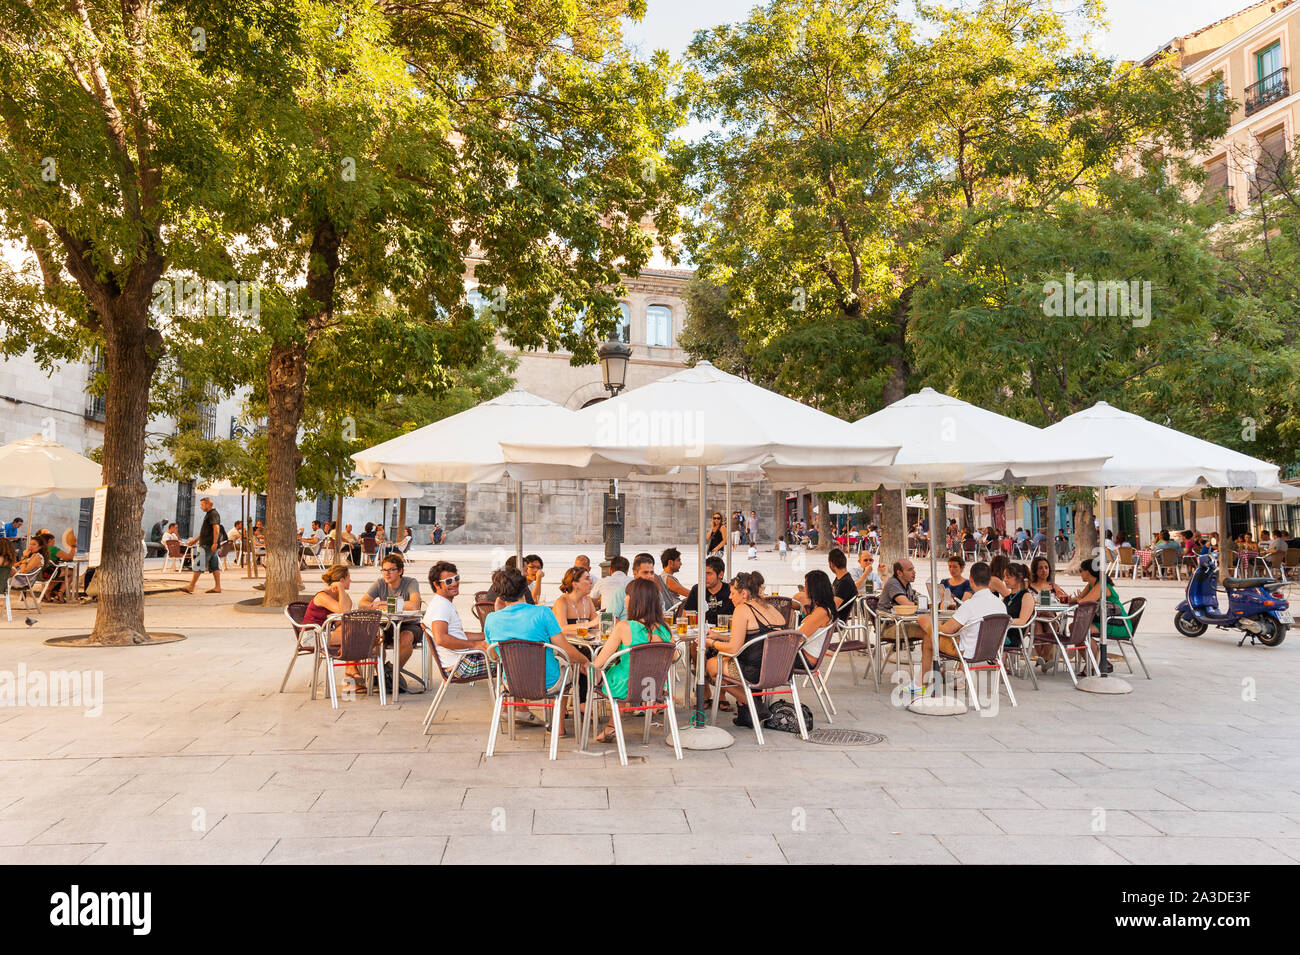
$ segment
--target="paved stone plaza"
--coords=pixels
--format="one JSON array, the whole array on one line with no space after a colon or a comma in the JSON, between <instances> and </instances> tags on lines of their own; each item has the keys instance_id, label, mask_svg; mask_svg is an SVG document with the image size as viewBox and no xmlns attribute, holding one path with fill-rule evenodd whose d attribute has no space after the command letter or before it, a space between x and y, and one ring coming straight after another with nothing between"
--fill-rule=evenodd
<instances>
[{"instance_id":1,"label":"paved stone plaza","mask_svg":"<svg viewBox=\"0 0 1300 955\"><path fill-rule=\"evenodd\" d=\"M140 649L73 650L45 647L42 639L89 630L94 608L47 608L29 629L21 609L0 630L0 671L103 670L103 710L97 718L72 707L0 707L0 863L566 862L861 863L1295 863L1300 858L1300 711L1293 689L1300 674L1300 635L1275 648L1241 647L1225 632L1190 640L1173 634L1171 619L1181 584L1120 582L1121 593L1152 600L1139 637L1154 679L1131 678L1133 694L1107 698L1074 691L1064 671L1044 679L1037 693L1026 680L1013 680L1020 706L1002 705L994 716L920 717L893 706L887 691L853 686L844 659L831 680L841 726L884 734L886 743L838 748L771 731L762 750L748 729L735 728L736 744L721 752L688 752L677 762L656 729L648 748L632 732L626 768L611 745L584 756L567 737L556 762L547 761L542 731L525 727L484 758L490 704L483 685L452 689L431 737L419 731L428 696L406 695L386 709L368 697L332 710L328 699L309 701L309 660L299 661L286 693L277 693L292 642L284 618L236 613L231 604L252 594L251 581L229 572L222 596L168 593L148 598L148 626L187 634L185 642ZM485 587L491 548L442 548L461 567L464 619L474 590ZM773 582L789 586L798 576L796 563L765 554L753 564ZM546 548L548 601L575 549ZM413 571L426 591L431 552L416 549ZM824 553L812 552L810 566L823 566ZM368 586L375 570L356 575Z\"/></svg>"}]
</instances>

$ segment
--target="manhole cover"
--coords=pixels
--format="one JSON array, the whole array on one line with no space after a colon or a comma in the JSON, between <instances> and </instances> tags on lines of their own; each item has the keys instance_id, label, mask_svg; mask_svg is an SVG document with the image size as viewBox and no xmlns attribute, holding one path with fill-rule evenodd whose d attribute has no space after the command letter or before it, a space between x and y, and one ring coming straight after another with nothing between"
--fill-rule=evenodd
<instances>
[{"instance_id":1,"label":"manhole cover","mask_svg":"<svg viewBox=\"0 0 1300 955\"><path fill-rule=\"evenodd\" d=\"M810 742L826 745L868 745L880 743L885 741L885 737L880 734L854 730L838 729L815 729L809 735Z\"/></svg>"}]
</instances>

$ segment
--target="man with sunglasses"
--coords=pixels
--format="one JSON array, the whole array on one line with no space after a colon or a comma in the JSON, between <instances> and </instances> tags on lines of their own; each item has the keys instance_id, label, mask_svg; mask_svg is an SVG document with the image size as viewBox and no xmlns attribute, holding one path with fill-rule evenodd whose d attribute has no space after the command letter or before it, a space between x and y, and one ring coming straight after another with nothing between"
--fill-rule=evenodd
<instances>
[{"instance_id":1,"label":"man with sunglasses","mask_svg":"<svg viewBox=\"0 0 1300 955\"><path fill-rule=\"evenodd\" d=\"M442 668L452 677L468 679L482 676L487 673L486 644L481 633L468 634L453 603L459 592L460 577L456 566L449 562L441 561L434 564L429 573L429 582L434 594L423 618L423 625L435 644Z\"/></svg>"},{"instance_id":2,"label":"man with sunglasses","mask_svg":"<svg viewBox=\"0 0 1300 955\"><path fill-rule=\"evenodd\" d=\"M419 611L421 602L418 580L404 575L404 560L400 553L392 553L382 558L380 579L376 581L358 601L358 609L365 610L370 609L385 610L390 598L396 598L396 610ZM420 634L420 624L414 619L402 621L399 632L399 668L405 665L413 650L415 640Z\"/></svg>"}]
</instances>

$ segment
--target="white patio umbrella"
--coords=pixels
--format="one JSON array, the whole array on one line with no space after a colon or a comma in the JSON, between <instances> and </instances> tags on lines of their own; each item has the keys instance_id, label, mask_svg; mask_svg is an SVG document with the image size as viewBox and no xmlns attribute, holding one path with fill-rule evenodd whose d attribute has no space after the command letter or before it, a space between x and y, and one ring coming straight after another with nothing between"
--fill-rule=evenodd
<instances>
[{"instance_id":1,"label":"white patio umbrella","mask_svg":"<svg viewBox=\"0 0 1300 955\"><path fill-rule=\"evenodd\" d=\"M1075 476L1087 476L1106 459L1107 454L1081 449L1038 428L926 388L856 422L853 427L865 437L901 446L885 486L898 487L921 484L927 487L926 508L934 512L936 486L982 483L1070 483ZM964 704L939 698L924 697L912 704L913 711L941 715L965 711ZM828 472L818 490L861 489L861 482L849 481L845 470ZM930 613L933 660L938 661L938 607L931 600ZM930 578L938 583L937 548L930 547Z\"/></svg>"},{"instance_id":2,"label":"white patio umbrella","mask_svg":"<svg viewBox=\"0 0 1300 955\"><path fill-rule=\"evenodd\" d=\"M91 496L103 485L102 470L99 464L38 433L0 447L0 496L29 499L29 513L27 521L28 535L32 534L32 523L35 497L69 499Z\"/></svg>"},{"instance_id":3,"label":"white patio umbrella","mask_svg":"<svg viewBox=\"0 0 1300 955\"><path fill-rule=\"evenodd\" d=\"M1099 487L1099 520L1105 520L1107 489L1115 485L1177 489L1204 488L1273 488L1280 484L1278 466L1152 422L1140 416L1119 410L1104 402L1100 402L1043 430L1049 434L1078 448L1080 452L1106 453L1110 457L1089 480L1075 482ZM1106 679L1106 560L1103 523L1097 546L1102 598L1099 602L1100 676L1080 680L1078 689L1101 693L1128 693L1132 688L1120 678Z\"/></svg>"},{"instance_id":4,"label":"white patio umbrella","mask_svg":"<svg viewBox=\"0 0 1300 955\"><path fill-rule=\"evenodd\" d=\"M627 468L617 468L613 474L581 473L572 468L537 466L506 462L500 441L526 438L535 434L565 434L575 427L576 412L517 388L503 395L352 455L359 473L400 482L496 483L506 478L514 481L516 496L516 558L522 560L522 481L626 475Z\"/></svg>"},{"instance_id":5,"label":"white patio umbrella","mask_svg":"<svg viewBox=\"0 0 1300 955\"><path fill-rule=\"evenodd\" d=\"M501 443L507 461L577 468L620 464L631 469L697 467L699 488L699 558L696 714L692 721L694 729L683 734L683 744L695 747L725 745L731 736L716 726L704 732L699 705L704 693L705 565L706 484L709 467L779 469L805 485L824 467L835 467L866 480L883 479L898 447L864 438L844 421L702 363L575 413L575 425Z\"/></svg>"},{"instance_id":6,"label":"white patio umbrella","mask_svg":"<svg viewBox=\"0 0 1300 955\"><path fill-rule=\"evenodd\" d=\"M371 499L394 499L420 497L424 493L423 488L418 485L407 482L393 481L385 478L375 477L367 480L350 496Z\"/></svg>"}]
</instances>

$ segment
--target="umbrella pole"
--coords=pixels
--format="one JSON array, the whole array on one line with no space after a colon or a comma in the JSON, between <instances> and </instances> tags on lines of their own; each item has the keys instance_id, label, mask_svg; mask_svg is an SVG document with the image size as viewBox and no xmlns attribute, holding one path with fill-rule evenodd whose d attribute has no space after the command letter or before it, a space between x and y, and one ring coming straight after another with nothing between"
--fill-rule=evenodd
<instances>
[{"instance_id":1,"label":"umbrella pole","mask_svg":"<svg viewBox=\"0 0 1300 955\"><path fill-rule=\"evenodd\" d=\"M725 490L725 507L724 512L726 516L726 565L728 574L734 573L734 569L732 549L732 538L733 530L731 526L732 518L732 500L731 496L732 484L731 473L728 469L726 473Z\"/></svg>"},{"instance_id":2,"label":"umbrella pole","mask_svg":"<svg viewBox=\"0 0 1300 955\"><path fill-rule=\"evenodd\" d=\"M704 699L706 678L705 667L705 635L707 627L707 591L705 579L705 567L707 543L705 538L707 507L707 468L703 465L699 466L698 538L698 555L697 628L697 681L695 699L695 710L691 720L691 726L705 726L705 716L702 704Z\"/></svg>"},{"instance_id":3,"label":"umbrella pole","mask_svg":"<svg viewBox=\"0 0 1300 955\"><path fill-rule=\"evenodd\" d=\"M522 553L522 507L523 503L522 496L522 482L516 479L515 484L516 506L515 541L516 567L522 572L523 568Z\"/></svg>"},{"instance_id":4,"label":"umbrella pole","mask_svg":"<svg viewBox=\"0 0 1300 955\"><path fill-rule=\"evenodd\" d=\"M1126 681L1117 677L1108 678L1106 671L1107 665L1107 556L1105 544L1106 486L1099 486L1099 571L1098 643L1099 647L1098 663L1099 671L1098 676L1086 677L1078 682L1077 689L1087 692L1113 695L1130 693L1133 689Z\"/></svg>"},{"instance_id":5,"label":"umbrella pole","mask_svg":"<svg viewBox=\"0 0 1300 955\"><path fill-rule=\"evenodd\" d=\"M932 649L931 692L935 693L939 682L938 675L940 671L939 656L939 627L937 597L938 590L937 551L935 537L935 486L933 482L927 482L930 533L929 560L933 594L929 600L929 614ZM964 703L945 693L944 695L924 695L910 703L909 708L912 712L924 715L939 716L962 715L968 710ZM906 501L906 493L904 489L904 508ZM927 674L921 674L923 683ZM973 692L978 693L977 687Z\"/></svg>"},{"instance_id":6,"label":"umbrella pole","mask_svg":"<svg viewBox=\"0 0 1300 955\"><path fill-rule=\"evenodd\" d=\"M697 683L695 689L694 707L687 727L680 730L678 735L681 748L689 750L720 749L732 745L734 739L729 732L717 726L707 725L708 716L703 707L706 685L705 656L705 634L707 630L707 590L705 581L707 498L707 467L699 465L698 554L699 564L696 614L698 623L696 645ZM691 703L687 698L686 702L688 709ZM671 744L671 736L665 741Z\"/></svg>"}]
</instances>

